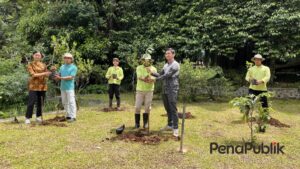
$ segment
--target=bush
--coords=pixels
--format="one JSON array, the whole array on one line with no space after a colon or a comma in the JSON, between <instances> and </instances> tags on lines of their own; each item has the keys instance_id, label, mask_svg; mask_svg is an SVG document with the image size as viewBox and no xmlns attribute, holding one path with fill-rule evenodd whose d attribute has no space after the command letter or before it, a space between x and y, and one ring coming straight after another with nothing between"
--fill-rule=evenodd
<instances>
[{"instance_id":1,"label":"bush","mask_svg":"<svg viewBox=\"0 0 300 169\"><path fill-rule=\"evenodd\" d=\"M0 108L2 109L6 107L8 107L13 104L18 106L19 105L24 104L27 94L27 87L28 75L25 70L24 66L23 66L15 59L0 59L0 68L1 72L3 72L0 76Z\"/></svg>"},{"instance_id":2,"label":"bush","mask_svg":"<svg viewBox=\"0 0 300 169\"><path fill-rule=\"evenodd\" d=\"M9 113L7 113L0 111L0 119L2 119L9 118L10 117Z\"/></svg>"},{"instance_id":3,"label":"bush","mask_svg":"<svg viewBox=\"0 0 300 169\"><path fill-rule=\"evenodd\" d=\"M107 85L101 85L103 84L97 85L99 84L95 84L93 85L89 85L81 92L84 94L102 94L107 92Z\"/></svg>"},{"instance_id":4,"label":"bush","mask_svg":"<svg viewBox=\"0 0 300 169\"><path fill-rule=\"evenodd\" d=\"M200 95L205 95L209 96L210 99L215 100L220 97L223 96L228 96L232 90L233 89L230 81L224 77L222 69L220 67L202 68L196 67L193 63L188 60L183 60L185 61L181 64L180 75L180 92L179 90L180 95L184 100L191 101L195 101L197 96Z\"/></svg>"},{"instance_id":5,"label":"bush","mask_svg":"<svg viewBox=\"0 0 300 169\"><path fill-rule=\"evenodd\" d=\"M229 79L231 81L232 81L234 86L239 87L247 85L247 83L245 79L246 73L243 69L243 71L239 70L229 69L225 71L224 70L225 76L225 77Z\"/></svg>"}]
</instances>

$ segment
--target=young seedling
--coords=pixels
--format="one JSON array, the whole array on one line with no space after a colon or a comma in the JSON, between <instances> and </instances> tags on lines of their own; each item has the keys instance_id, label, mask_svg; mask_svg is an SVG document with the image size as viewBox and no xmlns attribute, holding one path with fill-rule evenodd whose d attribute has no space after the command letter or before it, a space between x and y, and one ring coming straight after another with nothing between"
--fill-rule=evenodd
<instances>
[{"instance_id":1,"label":"young seedling","mask_svg":"<svg viewBox=\"0 0 300 169\"><path fill-rule=\"evenodd\" d=\"M270 108L266 109L267 108L262 108L261 101L261 97L271 97L272 94L269 92L255 96L254 94L244 97L237 97L230 101L230 105L231 104L235 107L239 108L241 113L243 113L243 119L247 122L250 129L250 141L253 143L256 139L254 135L253 128L253 121L257 124L256 128L258 132L265 132L266 127L268 122L270 118L269 113ZM256 117L253 116L256 115Z\"/></svg>"}]
</instances>

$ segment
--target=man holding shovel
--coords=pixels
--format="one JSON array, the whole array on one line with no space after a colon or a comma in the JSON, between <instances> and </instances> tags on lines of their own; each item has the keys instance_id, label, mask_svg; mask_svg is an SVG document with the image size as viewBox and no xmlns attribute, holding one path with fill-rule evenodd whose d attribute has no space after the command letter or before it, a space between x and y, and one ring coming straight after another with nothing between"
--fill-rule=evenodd
<instances>
[{"instance_id":1,"label":"man holding shovel","mask_svg":"<svg viewBox=\"0 0 300 169\"><path fill-rule=\"evenodd\" d=\"M166 112L167 110L168 121L167 125L163 128L162 127L162 131L169 130L173 130L173 134L176 138L177 137L179 136L178 131L178 118L177 105L176 107L179 88L179 74L180 66L178 62L174 60L175 54L175 50L171 48L168 48L165 53L165 57L167 61L167 62L164 66L162 71L160 73L156 73L148 69L152 76L156 77L156 80L162 80L163 82L163 91L162 89L163 97L163 101Z\"/></svg>"},{"instance_id":2,"label":"man holding shovel","mask_svg":"<svg viewBox=\"0 0 300 169\"><path fill-rule=\"evenodd\" d=\"M145 53L142 57L142 65L140 65L136 68L137 80L136 92L135 113L135 128L139 129L140 125L140 113L143 103L144 105L145 112L143 114L143 128L148 128L149 126L149 115L151 108L152 101L154 88L155 77L152 77L150 73L149 73L147 69L148 69L155 73L157 72L156 67L152 66L152 62L151 55Z\"/></svg>"}]
</instances>

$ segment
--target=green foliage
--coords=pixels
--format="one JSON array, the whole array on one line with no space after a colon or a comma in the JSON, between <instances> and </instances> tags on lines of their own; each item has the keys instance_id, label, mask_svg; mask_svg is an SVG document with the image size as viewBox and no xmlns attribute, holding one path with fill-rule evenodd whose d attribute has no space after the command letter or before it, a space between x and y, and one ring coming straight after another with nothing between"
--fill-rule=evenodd
<instances>
[{"instance_id":1,"label":"green foliage","mask_svg":"<svg viewBox=\"0 0 300 169\"><path fill-rule=\"evenodd\" d=\"M83 89L82 93L87 94L103 94L107 92L107 85L100 85L94 84L96 85L89 85L84 89Z\"/></svg>"},{"instance_id":2,"label":"green foliage","mask_svg":"<svg viewBox=\"0 0 300 169\"><path fill-rule=\"evenodd\" d=\"M99 40L94 38L87 38L78 50L81 54L83 58L88 58L98 62L105 62L108 58L107 59L108 50L110 42L109 43L108 39Z\"/></svg>"},{"instance_id":3,"label":"green foliage","mask_svg":"<svg viewBox=\"0 0 300 169\"><path fill-rule=\"evenodd\" d=\"M255 138L253 134L253 122L256 122L257 126L256 127L256 131L264 131L267 127L269 119L270 121L270 117L269 113L272 109L270 105L271 105L269 100L269 108L262 108L261 101L260 102L261 97L267 97L268 99L273 96L273 93L269 92L268 92L257 95L259 96L251 95L244 97L237 97L231 100L230 103L233 106L239 108L240 111L243 115L243 120L244 120L249 123L248 124L251 131L251 138L252 142L254 137Z\"/></svg>"},{"instance_id":4,"label":"green foliage","mask_svg":"<svg viewBox=\"0 0 300 169\"><path fill-rule=\"evenodd\" d=\"M63 64L62 63L62 57L64 53L69 52L73 55L75 62L76 65L78 69L76 77L76 84L77 92L80 93L83 88L89 83L91 73L93 72L94 62L93 60L89 59L84 59L81 57L81 53L78 52L76 48L78 43L74 42L73 42L71 47L69 44L69 34L65 37L61 36L58 40L55 36L52 36L52 46L53 48L52 63L61 63L57 65Z\"/></svg>"},{"instance_id":5,"label":"green foliage","mask_svg":"<svg viewBox=\"0 0 300 169\"><path fill-rule=\"evenodd\" d=\"M180 73L180 95L182 96L183 100L186 100L195 101L197 96L203 94L205 94L209 96L209 98L214 100L222 96L227 96L231 90L232 89L231 84L223 75L223 70L219 67L205 68L201 68L195 67L194 63L189 61L190 60L183 60L185 61L181 64Z\"/></svg>"},{"instance_id":6,"label":"green foliage","mask_svg":"<svg viewBox=\"0 0 300 169\"><path fill-rule=\"evenodd\" d=\"M28 76L23 65L19 64L20 60L16 59L4 59L0 58L0 69L1 73L0 78L0 107L1 109L7 107L8 107L12 104L15 104L16 106L17 107L25 102L25 98L27 94L27 84Z\"/></svg>"},{"instance_id":7,"label":"green foliage","mask_svg":"<svg viewBox=\"0 0 300 169\"><path fill-rule=\"evenodd\" d=\"M41 1L1 0L0 5L0 58L10 59L19 58L25 64L31 60L31 53L35 50L42 51L46 56L44 60L48 65L55 64L60 66L62 54L68 51L75 55L76 62L80 67L77 83L77 89L83 88L91 81L95 83L105 83L104 72L110 64L113 57L119 57L125 73L124 83L134 89L135 77L134 71L140 56L146 51L151 53L152 58L157 62L164 61L163 53L166 47L173 47L176 51L176 57L180 62L187 58L194 62L203 59L216 66L217 60L225 58L244 57L258 52L268 59L273 58L283 60L296 57L300 55L299 36L300 23L299 1L288 0L284 1L277 1L273 0L267 1L239 1L235 0L221 1L200 1L196 0L182 1L146 0L134 1L130 0L118 1L114 0L110 1L75 0L71 1L58 0L54 1ZM227 80L222 74L221 78L213 79L208 83L205 79L201 89L213 98L224 94L221 86L230 86ZM219 70L214 67L201 70L208 78ZM239 51L246 49L246 55L241 55ZM243 78L233 79L231 75L229 78L236 80Z\"/></svg>"},{"instance_id":8,"label":"green foliage","mask_svg":"<svg viewBox=\"0 0 300 169\"><path fill-rule=\"evenodd\" d=\"M237 71L233 69L227 69L229 70L224 70L225 77L232 82L232 84L235 88L239 88L239 87L247 85L247 81L245 81L245 77L246 73L245 71Z\"/></svg>"}]
</instances>

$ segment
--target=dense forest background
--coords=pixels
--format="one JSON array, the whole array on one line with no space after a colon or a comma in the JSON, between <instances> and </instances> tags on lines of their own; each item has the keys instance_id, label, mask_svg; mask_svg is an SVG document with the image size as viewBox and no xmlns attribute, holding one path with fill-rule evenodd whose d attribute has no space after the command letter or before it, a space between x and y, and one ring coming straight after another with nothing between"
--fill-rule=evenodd
<instances>
[{"instance_id":1,"label":"dense forest background","mask_svg":"<svg viewBox=\"0 0 300 169\"><path fill-rule=\"evenodd\" d=\"M167 0L34 0L0 0L0 97L2 103L7 103L8 100L22 98L26 87L26 73L25 66L31 59L32 51L42 51L45 55L44 61L49 65L60 64L62 52L70 51L75 55L80 71L78 82L82 88L89 84L106 84L104 74L113 57L119 57L126 76L123 84L131 84L134 76L134 69L140 56L150 47L153 49L152 56L156 63L164 62L164 49L170 47L175 48L177 60L182 61L186 59L195 63L203 60L205 67L213 67L218 66L222 67L226 77L236 83L243 85L244 74L246 70L246 62L256 53L260 53L267 59L266 64L272 68L272 82L294 82L299 81L300 29L300 0ZM131 85L124 85L124 88L132 89Z\"/></svg>"}]
</instances>

